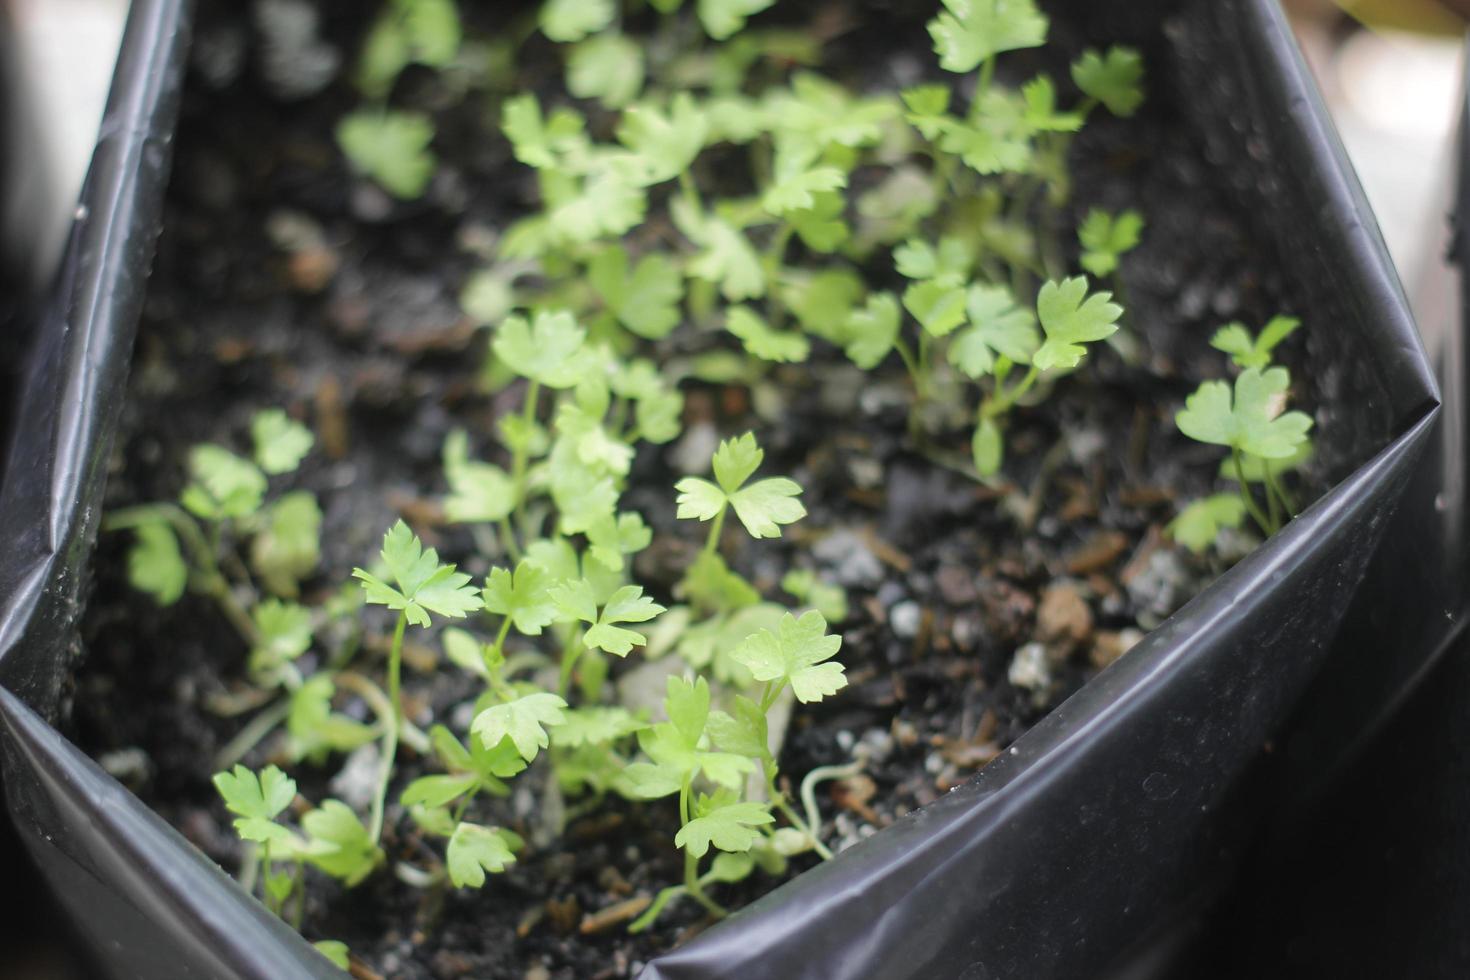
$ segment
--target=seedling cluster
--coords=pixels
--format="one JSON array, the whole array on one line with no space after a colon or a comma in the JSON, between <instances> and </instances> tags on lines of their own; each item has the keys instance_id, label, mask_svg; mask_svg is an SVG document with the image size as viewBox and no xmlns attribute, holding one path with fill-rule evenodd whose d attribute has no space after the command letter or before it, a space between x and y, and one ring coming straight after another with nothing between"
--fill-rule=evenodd
<instances>
[{"instance_id":1,"label":"seedling cluster","mask_svg":"<svg viewBox=\"0 0 1470 980\"><path fill-rule=\"evenodd\" d=\"M810 785L794 799L780 772L773 717L836 694L847 684L831 625L847 616L847 596L803 568L780 580L789 603L767 596L732 567L734 524L757 543L806 516L797 482L761 472L765 455L751 432L719 443L709 475L680 478L668 498L677 518L707 526L671 594L654 596L635 580L635 557L652 543L651 524L623 498L638 452L681 435L684 380L754 377L774 362L804 362L826 344L867 372L900 363L913 383L909 431L917 449L940 452L959 410L977 479L1000 473L1012 413L1043 398L1123 322L1113 277L1145 227L1139 212L1091 210L1065 243L1072 197L1066 157L1073 137L1095 113L1130 116L1142 102L1143 64L1127 47L1083 52L1062 82L1043 72L1012 86L998 77L1002 54L1045 44L1049 24L1031 0L948 0L928 26L942 79L894 93L857 93L818 73L820 44L805 33L745 26L775 0L631 0L546 0L534 25L564 59L567 100L508 93L499 103L500 131L535 179L539 209L506 229L493 258L465 287L465 309L493 329L486 383L520 401L489 433L452 432L443 445L445 520L468 527L490 571L480 582L443 560L401 520L386 532L376 560L319 606L300 605L300 583L317 573L321 509L306 491L267 495L311 450L311 433L276 409L254 418L252 459L211 444L195 448L181 501L115 512L107 526L134 531L130 581L166 605L190 589L214 600L248 645L254 717L221 755L216 785L253 854L244 876L273 909L301 924L307 866L354 885L388 861L385 846L405 826L442 843L441 859L394 857L397 877L423 887L478 888L511 865L527 842L494 821L494 800L537 765L559 795L590 807L610 793L637 800L676 799L683 880L664 889L631 927L642 930L678 899L726 914L712 890L810 850L826 858ZM1306 456L1307 418L1281 409L1290 378L1269 357L1296 323L1278 318L1256 339L1234 324L1215 337L1242 369L1234 386L1207 381L1178 416L1186 435L1231 448L1226 472L1240 491L1194 503L1172 526L1179 541L1198 549L1249 512L1269 534L1293 508L1279 477ZM411 63L459 73L509 58L509 49L470 58L452 0L389 0L367 39L355 80L366 102L340 122L337 141L355 169L400 199L424 195L437 170L430 117L390 107L396 76ZM237 761L284 725L288 763L313 765L376 744L376 787L365 815L335 798L311 805L275 764L253 771ZM464 674L473 711L464 732L405 707L402 672L409 628L436 636L447 661ZM651 663L669 663L661 705L618 703L609 670L636 650ZM393 789L407 750L435 770ZM691 367L673 367L673 348L698 352ZM343 709L353 698L371 711L370 724ZM322 951L345 964L340 943Z\"/></svg>"}]
</instances>

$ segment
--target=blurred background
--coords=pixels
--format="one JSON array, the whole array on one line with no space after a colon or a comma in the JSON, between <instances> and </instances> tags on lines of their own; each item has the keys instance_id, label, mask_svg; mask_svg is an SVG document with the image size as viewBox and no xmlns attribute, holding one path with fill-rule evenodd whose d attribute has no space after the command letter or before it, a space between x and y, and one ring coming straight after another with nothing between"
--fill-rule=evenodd
<instances>
[{"instance_id":1,"label":"blurred background","mask_svg":"<svg viewBox=\"0 0 1470 980\"><path fill-rule=\"evenodd\" d=\"M1410 291L1440 263L1450 203L1450 171L1460 96L1463 52L1470 0L1282 0L1307 58L1317 77L1403 279ZM127 11L127 0L0 0L0 55L7 84L24 86L29 109L42 123L38 142L4 162L12 172L25 170L36 213L47 215L44 225L27 233L39 265L61 246L92 151ZM0 920L0 978L19 980L70 980L98 975L84 959L55 907L45 900L23 851L9 838L7 826L0 827L0 875L10 895L21 897L17 911Z\"/></svg>"}]
</instances>

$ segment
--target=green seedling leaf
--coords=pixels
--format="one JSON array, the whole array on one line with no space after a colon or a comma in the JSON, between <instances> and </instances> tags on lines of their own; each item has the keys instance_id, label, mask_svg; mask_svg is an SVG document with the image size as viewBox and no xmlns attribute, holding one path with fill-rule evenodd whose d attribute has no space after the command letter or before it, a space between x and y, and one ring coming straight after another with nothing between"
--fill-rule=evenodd
<instances>
[{"instance_id":1,"label":"green seedling leaf","mask_svg":"<svg viewBox=\"0 0 1470 980\"><path fill-rule=\"evenodd\" d=\"M935 337L945 337L964 322L966 315L967 290L965 284L957 278L949 276L912 283L904 292L903 305L927 333Z\"/></svg>"},{"instance_id":2,"label":"green seedling leaf","mask_svg":"<svg viewBox=\"0 0 1470 980\"><path fill-rule=\"evenodd\" d=\"M251 541L251 563L269 591L284 598L295 598L299 592L299 582L315 571L320 560L320 529L322 514L315 498L309 491L292 491L282 496L267 508L263 527L258 530Z\"/></svg>"},{"instance_id":3,"label":"green seedling leaf","mask_svg":"<svg viewBox=\"0 0 1470 980\"><path fill-rule=\"evenodd\" d=\"M892 293L882 292L870 295L861 309L854 310L847 319L845 353L857 366L865 370L873 370L888 356L898 337L901 319L899 303Z\"/></svg>"},{"instance_id":4,"label":"green seedling leaf","mask_svg":"<svg viewBox=\"0 0 1470 980\"><path fill-rule=\"evenodd\" d=\"M1102 103L1116 116L1125 117L1133 115L1144 99L1142 85L1144 71L1141 56L1134 49L1113 45L1103 56L1092 50L1087 51L1071 66L1072 79L1086 95Z\"/></svg>"},{"instance_id":5,"label":"green seedling leaf","mask_svg":"<svg viewBox=\"0 0 1470 980\"><path fill-rule=\"evenodd\" d=\"M642 183L657 184L677 177L688 169L703 147L708 133L707 119L687 92L679 92L672 100L667 115L651 104L645 103L633 106L624 111L617 132L618 140L636 156L643 170Z\"/></svg>"},{"instance_id":6,"label":"green seedling leaf","mask_svg":"<svg viewBox=\"0 0 1470 980\"><path fill-rule=\"evenodd\" d=\"M683 278L678 268L669 257L661 253L650 254L640 260L629 276L627 252L616 246L602 250L588 266L588 279L620 324L637 335L653 341L669 335L682 319L680 305L683 295Z\"/></svg>"},{"instance_id":7,"label":"green seedling leaf","mask_svg":"<svg viewBox=\"0 0 1470 980\"><path fill-rule=\"evenodd\" d=\"M982 477L991 477L999 471L1003 458L1004 445L1001 433L994 419L985 416L979 420L972 436L972 459L978 474Z\"/></svg>"},{"instance_id":8,"label":"green seedling leaf","mask_svg":"<svg viewBox=\"0 0 1470 980\"><path fill-rule=\"evenodd\" d=\"M344 943L336 940L321 940L312 943L313 947L322 955L340 969L346 971L350 969L349 947Z\"/></svg>"},{"instance_id":9,"label":"green seedling leaf","mask_svg":"<svg viewBox=\"0 0 1470 980\"><path fill-rule=\"evenodd\" d=\"M567 703L557 695L545 692L534 692L505 703L492 706L480 712L472 722L472 730L484 747L493 747L508 737L526 762L533 761L540 749L547 747L550 741L545 727L562 724Z\"/></svg>"},{"instance_id":10,"label":"green seedling leaf","mask_svg":"<svg viewBox=\"0 0 1470 980\"><path fill-rule=\"evenodd\" d=\"M681 583L681 594L701 609L719 612L731 612L758 603L760 594L742 577L730 569L720 555L714 552L701 552L687 571Z\"/></svg>"},{"instance_id":11,"label":"green seedling leaf","mask_svg":"<svg viewBox=\"0 0 1470 980\"><path fill-rule=\"evenodd\" d=\"M478 591L469 585L470 576L456 571L456 565L440 563L435 549L426 549L403 521L399 520L385 535L380 557L395 587L362 568L355 568L352 575L361 581L367 602L403 611L409 623L425 627L430 624L430 612L450 618L462 618L470 612L481 608L483 603Z\"/></svg>"},{"instance_id":12,"label":"green seedling leaf","mask_svg":"<svg viewBox=\"0 0 1470 980\"><path fill-rule=\"evenodd\" d=\"M539 22L542 32L551 40L564 43L575 42L604 30L612 21L617 12L616 0L547 0L540 9Z\"/></svg>"},{"instance_id":13,"label":"green seedling leaf","mask_svg":"<svg viewBox=\"0 0 1470 980\"><path fill-rule=\"evenodd\" d=\"M632 735L648 727L647 723L636 717L625 708L596 706L569 709L565 713L565 722L551 730L551 741L559 748L576 748L583 745L607 745Z\"/></svg>"},{"instance_id":14,"label":"green seedling leaf","mask_svg":"<svg viewBox=\"0 0 1470 980\"><path fill-rule=\"evenodd\" d=\"M437 774L421 777L411 782L403 791L400 797L400 804L406 807L423 806L431 809L444 807L463 796L477 786L478 780L475 774Z\"/></svg>"},{"instance_id":15,"label":"green seedling leaf","mask_svg":"<svg viewBox=\"0 0 1470 980\"><path fill-rule=\"evenodd\" d=\"M255 671L270 671L302 655L310 646L312 639L311 612L301 605L276 599L268 599L258 604L251 612L257 635L250 659L251 669Z\"/></svg>"},{"instance_id":16,"label":"green seedling leaf","mask_svg":"<svg viewBox=\"0 0 1470 980\"><path fill-rule=\"evenodd\" d=\"M941 280L958 282L968 278L975 258L969 247L962 239L947 237L940 240L937 248L923 239L910 239L894 249L893 255L896 270L906 278L917 280Z\"/></svg>"},{"instance_id":17,"label":"green seedling leaf","mask_svg":"<svg viewBox=\"0 0 1470 980\"><path fill-rule=\"evenodd\" d=\"M160 522L139 525L133 532L135 540L127 555L128 582L138 590L151 594L159 606L170 606L182 596L188 582L188 568L182 556L176 536L168 524Z\"/></svg>"},{"instance_id":18,"label":"green seedling leaf","mask_svg":"<svg viewBox=\"0 0 1470 980\"><path fill-rule=\"evenodd\" d=\"M296 783L274 765L266 766L258 775L242 765L237 764L232 771L215 774L212 781L229 811L236 815L234 826L241 839L262 842L284 839L290 836L290 832L274 822L276 817L285 811L296 796Z\"/></svg>"},{"instance_id":19,"label":"green seedling leaf","mask_svg":"<svg viewBox=\"0 0 1470 980\"><path fill-rule=\"evenodd\" d=\"M337 800L325 800L321 806L305 815L300 822L309 839L303 856L319 869L351 886L358 884L382 861L384 855L374 842L367 829L347 805Z\"/></svg>"},{"instance_id":20,"label":"green seedling leaf","mask_svg":"<svg viewBox=\"0 0 1470 980\"><path fill-rule=\"evenodd\" d=\"M1191 503L1165 528L1166 534L1196 554L1202 553L1215 541L1223 528L1239 528L1247 512L1245 504L1239 494L1217 494Z\"/></svg>"},{"instance_id":21,"label":"green seedling leaf","mask_svg":"<svg viewBox=\"0 0 1470 980\"><path fill-rule=\"evenodd\" d=\"M930 84L903 90L901 97L907 110L904 118L928 140L936 140L944 129L952 120L948 113L951 95L949 87L944 85Z\"/></svg>"},{"instance_id":22,"label":"green seedling leaf","mask_svg":"<svg viewBox=\"0 0 1470 980\"><path fill-rule=\"evenodd\" d=\"M1043 284L1038 295L1037 310L1046 339L1032 358L1033 365L1041 370L1075 367L1087 353L1083 344L1105 339L1118 330L1116 322L1122 312L1122 308L1111 302L1112 294L1104 291L1088 295L1088 283L1084 276L1065 279L1060 283L1049 281Z\"/></svg>"},{"instance_id":23,"label":"green seedling leaf","mask_svg":"<svg viewBox=\"0 0 1470 980\"><path fill-rule=\"evenodd\" d=\"M530 560L521 560L513 572L501 567L491 568L483 593L484 609L490 613L510 617L517 631L526 636L539 636L544 628L556 620L557 608L551 596L551 588L558 580L542 566Z\"/></svg>"},{"instance_id":24,"label":"green seedling leaf","mask_svg":"<svg viewBox=\"0 0 1470 980\"><path fill-rule=\"evenodd\" d=\"M844 188L847 183L847 175L836 167L822 164L818 162L819 148L803 141L788 140L778 141L775 152L773 181L768 185L762 199L762 207L773 215L784 216L792 212L811 208L816 204L815 194Z\"/></svg>"},{"instance_id":25,"label":"green seedling leaf","mask_svg":"<svg viewBox=\"0 0 1470 980\"><path fill-rule=\"evenodd\" d=\"M452 0L393 0L378 17L364 45L356 79L357 86L370 98L380 100L387 96L395 79L406 66L417 63L437 68L448 67L458 54L461 32L457 11Z\"/></svg>"},{"instance_id":26,"label":"green seedling leaf","mask_svg":"<svg viewBox=\"0 0 1470 980\"><path fill-rule=\"evenodd\" d=\"M184 488L180 499L184 507L198 517L214 521L251 516L260 508L267 486L266 477L257 466L217 445L201 444L190 449L188 466L192 481Z\"/></svg>"},{"instance_id":27,"label":"green seedling leaf","mask_svg":"<svg viewBox=\"0 0 1470 980\"><path fill-rule=\"evenodd\" d=\"M943 69L957 73L974 71L982 62L1000 52L1040 46L1045 43L1049 25L1048 19L1037 10L1033 0L942 0L947 10L929 23L928 28Z\"/></svg>"},{"instance_id":28,"label":"green seedling leaf","mask_svg":"<svg viewBox=\"0 0 1470 980\"><path fill-rule=\"evenodd\" d=\"M555 109L548 117L544 117L535 96L527 92L507 99L502 106L502 130L511 142L516 159L539 170L550 170L559 167L562 159L578 153L586 146L585 121L579 113L566 107Z\"/></svg>"},{"instance_id":29,"label":"green seedling leaf","mask_svg":"<svg viewBox=\"0 0 1470 980\"><path fill-rule=\"evenodd\" d=\"M1247 328L1242 323L1234 322L1221 327L1212 337L1211 346L1230 355L1232 360L1238 367L1264 369L1270 365L1274 349L1300 326L1300 320L1287 316L1275 316L1267 323L1257 338L1253 338Z\"/></svg>"},{"instance_id":30,"label":"green seedling leaf","mask_svg":"<svg viewBox=\"0 0 1470 980\"><path fill-rule=\"evenodd\" d=\"M270 475L284 474L295 470L313 445L314 440L310 431L304 426L289 418L283 410L269 409L257 413L252 420L251 426L256 462L262 471Z\"/></svg>"},{"instance_id":31,"label":"green seedling leaf","mask_svg":"<svg viewBox=\"0 0 1470 980\"><path fill-rule=\"evenodd\" d=\"M802 491L798 484L786 478L769 478L746 486L745 482L760 464L764 454L758 446L752 432L738 438L723 441L714 455L713 466L718 486L700 478L686 477L676 484L679 518L713 519L729 504L753 538L780 537L780 525L793 523L806 515L805 509L796 498Z\"/></svg>"},{"instance_id":32,"label":"green seedling leaf","mask_svg":"<svg viewBox=\"0 0 1470 980\"><path fill-rule=\"evenodd\" d=\"M1277 367L1264 370L1247 368L1236 378L1233 401L1230 385L1223 381L1206 381L1187 399L1185 408L1176 414L1176 424L1185 435L1202 442L1230 447L1243 453L1267 459L1285 459L1296 455L1306 441L1313 422L1310 416L1298 411L1281 412L1290 380L1286 368Z\"/></svg>"},{"instance_id":33,"label":"green seedling leaf","mask_svg":"<svg viewBox=\"0 0 1470 980\"><path fill-rule=\"evenodd\" d=\"M511 840L505 831L462 822L456 828L449 842L446 854L448 872L452 883L457 887L483 887L486 873L500 873L515 861Z\"/></svg>"},{"instance_id":34,"label":"green seedling leaf","mask_svg":"<svg viewBox=\"0 0 1470 980\"><path fill-rule=\"evenodd\" d=\"M690 276L718 285L722 296L730 302L738 302L763 296L766 291L765 274L758 254L742 231L722 219L711 217L703 220L690 236L702 249L689 264L687 270Z\"/></svg>"},{"instance_id":35,"label":"green seedling leaf","mask_svg":"<svg viewBox=\"0 0 1470 980\"><path fill-rule=\"evenodd\" d=\"M722 806L684 825L676 835L675 844L701 859L712 846L727 852L747 852L763 834L758 828L775 822L764 803L744 802Z\"/></svg>"},{"instance_id":36,"label":"green seedling leaf","mask_svg":"<svg viewBox=\"0 0 1470 980\"><path fill-rule=\"evenodd\" d=\"M569 54L567 66L567 88L577 98L594 98L608 108L617 109L626 106L637 97L643 86L645 68L642 50L637 43L618 33L607 33L590 38L577 44Z\"/></svg>"},{"instance_id":37,"label":"green seedling leaf","mask_svg":"<svg viewBox=\"0 0 1470 980\"><path fill-rule=\"evenodd\" d=\"M1025 106L1025 126L1033 132L1075 132L1081 128L1083 121L1082 114L1059 112L1056 106L1056 93L1054 84L1049 76L1041 75L1022 86L1022 95Z\"/></svg>"},{"instance_id":38,"label":"green seedling leaf","mask_svg":"<svg viewBox=\"0 0 1470 980\"><path fill-rule=\"evenodd\" d=\"M1144 222L1141 214L1134 210L1126 210L1115 216L1101 209L1094 208L1090 210L1077 234L1083 249L1080 262L1087 271L1100 278L1111 275L1116 269L1121 255L1133 249L1138 243Z\"/></svg>"},{"instance_id":39,"label":"green seedling leaf","mask_svg":"<svg viewBox=\"0 0 1470 980\"><path fill-rule=\"evenodd\" d=\"M415 199L423 194L437 165L437 159L429 148L434 136L433 122L426 116L416 112L363 109L343 117L335 130L339 146L354 168L372 179L393 195L403 199Z\"/></svg>"},{"instance_id":40,"label":"green seedling leaf","mask_svg":"<svg viewBox=\"0 0 1470 980\"><path fill-rule=\"evenodd\" d=\"M443 465L450 492L444 503L445 516L451 523L493 523L513 513L516 502L516 490L513 482L501 467L468 459L467 436L463 430L454 430L446 437L443 450Z\"/></svg>"},{"instance_id":41,"label":"green seedling leaf","mask_svg":"<svg viewBox=\"0 0 1470 980\"><path fill-rule=\"evenodd\" d=\"M697 13L700 21L708 35L715 40L722 41L732 37L744 28L747 18L772 6L776 0L698 0Z\"/></svg>"},{"instance_id":42,"label":"green seedling leaf","mask_svg":"<svg viewBox=\"0 0 1470 980\"><path fill-rule=\"evenodd\" d=\"M1313 450L1311 439L1302 442L1291 456L1279 458L1266 459L1252 455L1242 456L1240 470L1236 468L1234 460L1229 457L1221 460L1218 475L1224 480L1239 481L1242 472L1247 483L1263 483L1268 474L1274 477L1299 469L1312 458Z\"/></svg>"},{"instance_id":43,"label":"green seedling leaf","mask_svg":"<svg viewBox=\"0 0 1470 980\"><path fill-rule=\"evenodd\" d=\"M519 316L508 317L497 331L493 345L494 355L518 374L551 388L562 389L574 386L582 378L584 365L582 354L586 332L577 325L571 313L565 311L549 312L542 311L536 314L532 323Z\"/></svg>"},{"instance_id":44,"label":"green seedling leaf","mask_svg":"<svg viewBox=\"0 0 1470 980\"><path fill-rule=\"evenodd\" d=\"M848 606L846 593L841 587L823 582L810 570L792 570L783 577L781 584L782 589L814 608L829 622L840 622L848 616Z\"/></svg>"},{"instance_id":45,"label":"green seedling leaf","mask_svg":"<svg viewBox=\"0 0 1470 980\"><path fill-rule=\"evenodd\" d=\"M652 532L637 512L624 512L614 520L606 516L589 527L586 533L589 545L588 556L612 571L622 571L626 565L626 558L648 547L652 539Z\"/></svg>"},{"instance_id":46,"label":"green seedling leaf","mask_svg":"<svg viewBox=\"0 0 1470 980\"><path fill-rule=\"evenodd\" d=\"M321 763L332 752L348 752L372 740L377 735L374 729L332 709L335 686L329 674L319 673L309 678L291 694L287 723L293 757L310 759L313 763Z\"/></svg>"},{"instance_id":47,"label":"green seedling leaf","mask_svg":"<svg viewBox=\"0 0 1470 980\"><path fill-rule=\"evenodd\" d=\"M553 598L566 616L590 624L583 635L583 642L587 648L596 648L619 657L627 656L633 646L646 644L646 637L641 633L620 627L618 623L639 623L648 621L665 611L664 607L645 596L640 586L624 586L616 590L599 611L593 586L584 578L560 585L552 591Z\"/></svg>"},{"instance_id":48,"label":"green seedling leaf","mask_svg":"<svg viewBox=\"0 0 1470 980\"><path fill-rule=\"evenodd\" d=\"M1015 363L1028 363L1040 340L1032 312L1016 305L1013 295L1006 287L976 284L967 291L966 312L971 325L956 337L947 354L949 362L970 378L978 378L994 372L999 356Z\"/></svg>"},{"instance_id":49,"label":"green seedling leaf","mask_svg":"<svg viewBox=\"0 0 1470 980\"><path fill-rule=\"evenodd\" d=\"M789 683L798 701L805 703L819 701L847 685L843 665L829 660L841 648L841 637L826 634L827 622L820 612L812 610L798 618L788 613L784 615L776 631L765 629L747 638L731 657L746 667L757 681L773 681L779 684Z\"/></svg>"},{"instance_id":50,"label":"green seedling leaf","mask_svg":"<svg viewBox=\"0 0 1470 980\"><path fill-rule=\"evenodd\" d=\"M727 311L726 329L740 340L748 353L755 357L774 362L800 362L807 359L810 349L810 343L804 335L795 331L780 331L771 329L763 318L746 306L733 306Z\"/></svg>"}]
</instances>

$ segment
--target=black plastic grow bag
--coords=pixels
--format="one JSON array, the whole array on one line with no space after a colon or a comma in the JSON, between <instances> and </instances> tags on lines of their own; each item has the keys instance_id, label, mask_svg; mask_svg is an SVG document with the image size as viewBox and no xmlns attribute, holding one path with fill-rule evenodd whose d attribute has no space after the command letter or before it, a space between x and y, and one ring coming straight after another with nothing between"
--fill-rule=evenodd
<instances>
[{"instance_id":1,"label":"black plastic grow bag","mask_svg":"<svg viewBox=\"0 0 1470 980\"><path fill-rule=\"evenodd\" d=\"M1225 881L1247 836L1274 801L1258 774L1265 751L1322 665L1357 639L1337 632L1344 616L1413 616L1425 607L1410 585L1364 592L1358 586L1434 427L1436 387L1382 244L1282 17L1271 0L1157 0L1080 5L1072 18L1094 42L1126 41L1146 47L1157 98L1190 99L1193 122L1245 207L1261 215L1261 249L1283 268L1295 308L1311 325L1309 362L1319 387L1322 456L1343 476L1329 493L1056 711L969 784L791 883L644 970L644 977L1034 977L1094 975L1133 962L1142 942ZM11 557L0 578L0 727L9 811L53 884L119 976L285 977L333 974L327 962L51 728L75 644L76 597L95 525L101 475L164 186L167 138L185 49L179 0L137 0L104 133L51 313L39 328L0 498L0 541Z\"/></svg>"}]
</instances>

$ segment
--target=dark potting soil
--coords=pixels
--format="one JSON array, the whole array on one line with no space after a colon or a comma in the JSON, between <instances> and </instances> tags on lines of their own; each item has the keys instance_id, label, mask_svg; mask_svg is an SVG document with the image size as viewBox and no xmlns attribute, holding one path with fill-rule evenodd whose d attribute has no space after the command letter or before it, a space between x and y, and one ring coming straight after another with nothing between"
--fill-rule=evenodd
<instances>
[{"instance_id":1,"label":"dark potting soil","mask_svg":"<svg viewBox=\"0 0 1470 980\"><path fill-rule=\"evenodd\" d=\"M1019 411L1009 435L1006 480L986 487L912 450L904 433L910 387L896 364L865 375L825 348L808 364L774 368L754 387L687 384L686 434L668 447L642 447L624 504L643 513L656 533L635 574L661 600L702 542L704 527L673 520L673 480L705 465L716 438L754 428L768 452L764 472L789 474L804 487L809 516L778 541L742 542L734 565L774 599L784 569L811 568L848 589L850 615L840 626L850 686L837 697L795 712L781 764L793 786L813 767L867 758L863 774L821 786L822 837L837 850L958 785L1215 576L1229 559L1195 559L1161 535L1180 503L1212 491L1219 452L1181 437L1171 418L1200 378L1225 375L1224 357L1207 346L1214 327L1235 318L1256 326L1281 309L1283 290L1168 96L1168 64L1150 63L1152 97L1131 121L1098 115L1074 147L1075 218L1094 205L1143 209L1149 227L1122 270L1127 327L1145 352L1131 363L1105 349L1038 408ZM298 475L275 483L314 490L324 509L322 565L307 598L323 598L375 552L384 529L400 514L440 553L480 577L488 566L466 529L442 522L441 444L451 428L466 428L478 454L495 458L494 419L519 405L518 389L488 396L478 378L488 338L462 314L456 295L497 231L528 208L535 183L495 129L487 96L410 68L394 99L434 112L440 170L424 200L402 204L349 173L332 140L333 125L359 101L341 73L317 95L287 99L248 9L203 5L164 224L108 486L108 508L178 497L188 447L205 440L244 450L252 413L276 405L312 426L319 444ZM306 935L345 940L366 969L390 977L619 977L703 927L697 907L685 902L642 936L627 935L623 912L681 877L673 806L610 801L570 821L563 842L537 842L545 766L535 767L484 815L533 841L516 865L477 892L417 891L385 870L350 892L312 875ZM207 854L232 869L240 850L210 782L213 757L250 716L219 713L244 691L245 647L207 601L191 596L162 611L125 583L126 534L100 540L85 631L89 659L76 680L72 736ZM896 19L880 4L824 7L832 64L867 89L911 84L930 62L921 16ZM478 693L473 679L438 661L433 635L418 635L409 652L405 691L411 714L467 721L454 709ZM367 21L357 3L323 4L322 43L350 62ZM430 865L432 851L390 807L388 858ZM521 52L526 87L550 84L560 67L533 38ZM330 767L296 772L307 799L348 792ZM775 884L759 877L720 892L736 906ZM465 6L471 35L498 30L497 15ZM366 664L381 656L383 624L369 613ZM406 750L395 787L424 769ZM1076 54L1061 22L1053 31L1060 58ZM269 739L246 761L262 766L280 747Z\"/></svg>"}]
</instances>

